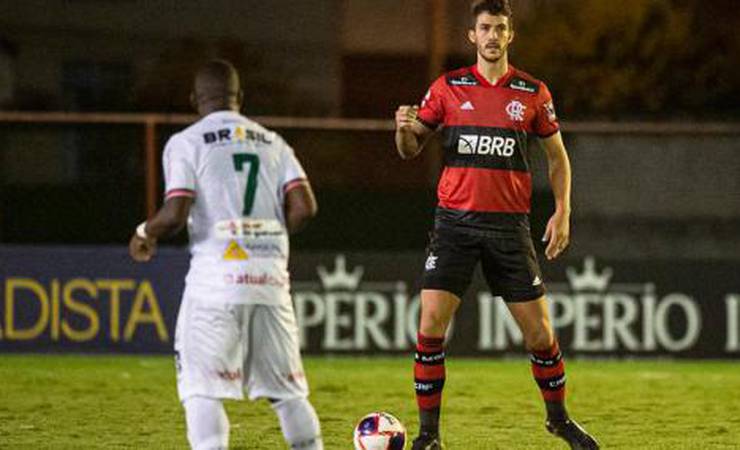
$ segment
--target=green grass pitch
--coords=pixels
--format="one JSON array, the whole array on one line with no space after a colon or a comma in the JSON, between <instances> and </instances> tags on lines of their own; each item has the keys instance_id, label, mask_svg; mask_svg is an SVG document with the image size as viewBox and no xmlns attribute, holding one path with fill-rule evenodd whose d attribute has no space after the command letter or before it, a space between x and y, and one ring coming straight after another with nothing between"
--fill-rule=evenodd
<instances>
[{"instance_id":1,"label":"green grass pitch","mask_svg":"<svg viewBox=\"0 0 740 450\"><path fill-rule=\"evenodd\" d=\"M174 369L171 357L24 355L0 355L0 448L19 449L60 448L80 449L141 448L161 449L187 448L182 411L176 397ZM598 437L605 449L681 449L740 448L740 366L737 362L601 361L568 361L567 365L570 412ZM544 432L542 407L525 358L510 361L452 358L448 360L442 431L448 449L563 449L567 447ZM411 358L306 358L305 363L312 390L312 400L320 416L327 449L352 449L351 434L357 419L374 410L385 410L402 419L412 436L417 426L411 378ZM276 419L266 401L254 402L226 402L231 424L231 444L234 449L285 449Z\"/></svg>"}]
</instances>

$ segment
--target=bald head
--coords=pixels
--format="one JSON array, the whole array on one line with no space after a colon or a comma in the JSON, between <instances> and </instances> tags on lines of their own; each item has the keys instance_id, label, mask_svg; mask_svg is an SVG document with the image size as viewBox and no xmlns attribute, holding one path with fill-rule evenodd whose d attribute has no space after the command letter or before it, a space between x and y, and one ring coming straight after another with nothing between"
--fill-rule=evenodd
<instances>
[{"instance_id":1,"label":"bald head","mask_svg":"<svg viewBox=\"0 0 740 450\"><path fill-rule=\"evenodd\" d=\"M194 82L193 101L200 114L204 115L217 110L239 110L242 97L238 73L232 64L224 60L212 60L201 66L196 73Z\"/></svg>"}]
</instances>

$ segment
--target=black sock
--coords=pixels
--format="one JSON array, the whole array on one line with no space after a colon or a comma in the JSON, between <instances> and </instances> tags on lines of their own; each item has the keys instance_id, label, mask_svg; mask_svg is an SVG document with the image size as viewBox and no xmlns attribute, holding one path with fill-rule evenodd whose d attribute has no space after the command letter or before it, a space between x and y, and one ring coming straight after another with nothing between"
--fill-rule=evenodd
<instances>
[{"instance_id":1,"label":"black sock","mask_svg":"<svg viewBox=\"0 0 740 450\"><path fill-rule=\"evenodd\" d=\"M420 434L431 435L435 436L439 434L439 424L440 408L437 407L432 409L422 410L419 411L420 425Z\"/></svg>"},{"instance_id":2,"label":"black sock","mask_svg":"<svg viewBox=\"0 0 740 450\"><path fill-rule=\"evenodd\" d=\"M568 415L563 402L556 402L546 401L545 403L547 414L548 420L553 421L564 421L568 419Z\"/></svg>"}]
</instances>

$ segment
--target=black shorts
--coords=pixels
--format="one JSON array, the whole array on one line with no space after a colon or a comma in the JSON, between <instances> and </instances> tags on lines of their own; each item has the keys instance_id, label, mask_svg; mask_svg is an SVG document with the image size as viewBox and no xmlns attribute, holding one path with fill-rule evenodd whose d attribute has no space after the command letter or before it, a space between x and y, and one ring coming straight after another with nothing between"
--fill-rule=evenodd
<instances>
[{"instance_id":1,"label":"black shorts","mask_svg":"<svg viewBox=\"0 0 740 450\"><path fill-rule=\"evenodd\" d=\"M494 234L490 232L469 231L446 227L438 227L431 234L422 281L422 289L445 290L462 298L470 283L477 264L481 263L482 271L492 293L502 297L507 302L523 302L537 299L546 293L533 244L528 231Z\"/></svg>"}]
</instances>

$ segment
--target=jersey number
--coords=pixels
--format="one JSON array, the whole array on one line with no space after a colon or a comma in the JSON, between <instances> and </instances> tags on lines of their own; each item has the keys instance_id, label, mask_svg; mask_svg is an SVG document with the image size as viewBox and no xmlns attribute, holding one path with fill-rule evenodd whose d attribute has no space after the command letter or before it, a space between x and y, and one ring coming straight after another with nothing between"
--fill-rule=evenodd
<instances>
[{"instance_id":1,"label":"jersey number","mask_svg":"<svg viewBox=\"0 0 740 450\"><path fill-rule=\"evenodd\" d=\"M254 206L255 194L257 187L259 167L259 159L258 155L254 154L239 153L233 155L233 159L235 170L238 172L243 172L245 163L249 163L249 168L247 176L246 191L245 189L243 216L247 216L250 215Z\"/></svg>"}]
</instances>

